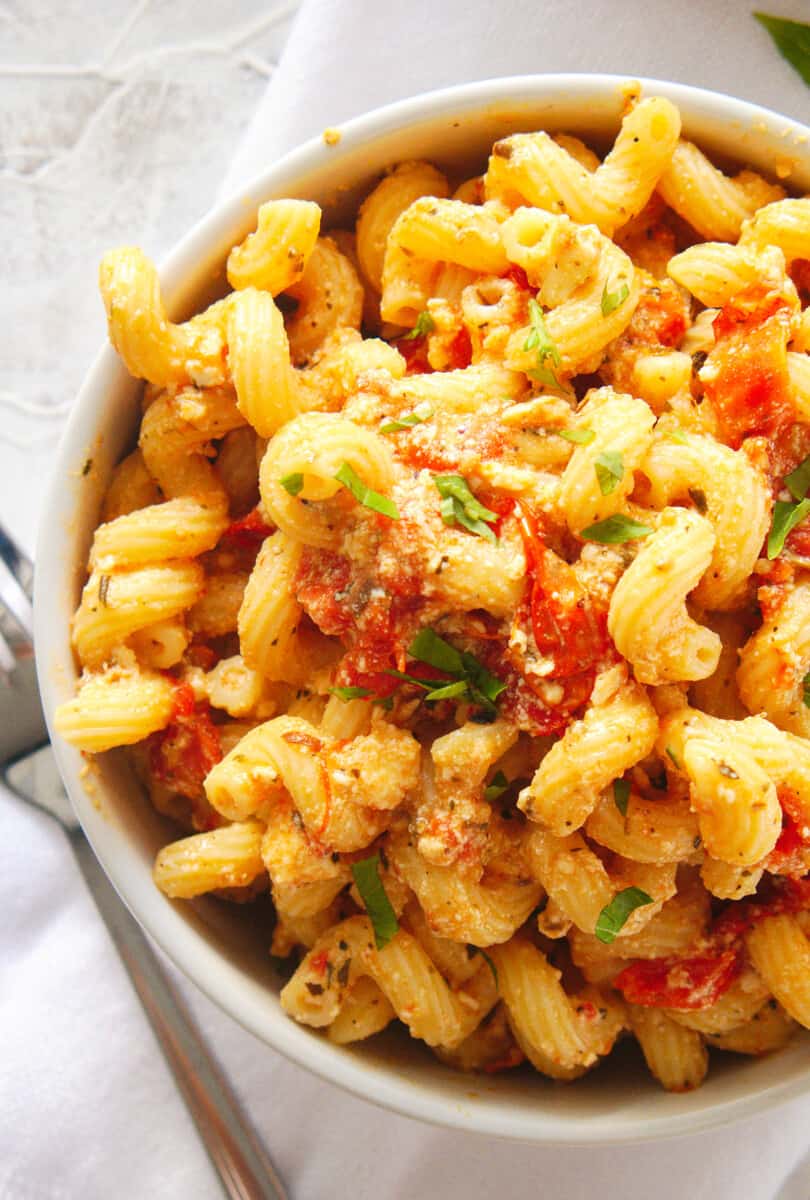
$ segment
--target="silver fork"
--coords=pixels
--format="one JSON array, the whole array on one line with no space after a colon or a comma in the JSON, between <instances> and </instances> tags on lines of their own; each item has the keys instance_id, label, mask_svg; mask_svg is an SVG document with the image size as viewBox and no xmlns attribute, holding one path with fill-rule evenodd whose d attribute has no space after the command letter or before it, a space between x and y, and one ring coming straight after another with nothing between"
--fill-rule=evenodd
<instances>
[{"instance_id":1,"label":"silver fork","mask_svg":"<svg viewBox=\"0 0 810 1200\"><path fill-rule=\"evenodd\" d=\"M16 795L57 820L64 829L91 894L118 951L226 1194L231 1200L288 1200L280 1179L184 1003L139 926L109 882L84 835L63 788L50 747L38 691L33 659L32 565L0 526L0 777Z\"/></svg>"}]
</instances>

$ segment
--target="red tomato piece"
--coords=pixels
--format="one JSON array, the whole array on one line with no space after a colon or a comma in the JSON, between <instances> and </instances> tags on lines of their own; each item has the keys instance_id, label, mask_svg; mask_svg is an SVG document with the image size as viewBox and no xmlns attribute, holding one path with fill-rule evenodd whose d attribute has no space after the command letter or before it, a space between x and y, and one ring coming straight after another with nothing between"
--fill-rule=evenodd
<instances>
[{"instance_id":1,"label":"red tomato piece","mask_svg":"<svg viewBox=\"0 0 810 1200\"><path fill-rule=\"evenodd\" d=\"M518 288L528 291L532 290L527 276L525 270L513 263L504 274L504 278L508 279L515 283Z\"/></svg>"},{"instance_id":2,"label":"red tomato piece","mask_svg":"<svg viewBox=\"0 0 810 1200\"><path fill-rule=\"evenodd\" d=\"M274 527L266 523L258 508L255 508L241 518L231 523L225 531L222 540L232 543L244 548L258 548L265 538L274 532Z\"/></svg>"},{"instance_id":3,"label":"red tomato piece","mask_svg":"<svg viewBox=\"0 0 810 1200\"><path fill-rule=\"evenodd\" d=\"M539 532L535 518L527 507L518 502L516 510L526 552L528 573L530 578L529 606L532 630L537 647L541 654L553 660L554 668L548 678L558 679L581 674L589 670L604 652L605 640L588 596L579 584L573 569L546 546Z\"/></svg>"},{"instance_id":4,"label":"red tomato piece","mask_svg":"<svg viewBox=\"0 0 810 1200\"><path fill-rule=\"evenodd\" d=\"M789 534L786 540L786 546L789 551L801 557L810 557L810 517L807 517L796 526Z\"/></svg>"},{"instance_id":5,"label":"red tomato piece","mask_svg":"<svg viewBox=\"0 0 810 1200\"><path fill-rule=\"evenodd\" d=\"M770 916L802 911L810 907L810 878L783 879L768 879L756 897L729 905L720 915L713 925L711 936L715 943L728 945L745 934L756 922Z\"/></svg>"},{"instance_id":6,"label":"red tomato piece","mask_svg":"<svg viewBox=\"0 0 810 1200\"><path fill-rule=\"evenodd\" d=\"M317 627L325 634L332 636L344 636L354 625L355 617L350 604L349 587L352 573L350 561L340 554L324 549L307 548L304 553L294 583L294 592L299 602Z\"/></svg>"},{"instance_id":7,"label":"red tomato piece","mask_svg":"<svg viewBox=\"0 0 810 1200\"><path fill-rule=\"evenodd\" d=\"M324 949L318 952L311 957L309 961L309 967L315 974L326 974L329 957L329 951Z\"/></svg>"},{"instance_id":8,"label":"red tomato piece","mask_svg":"<svg viewBox=\"0 0 810 1200\"><path fill-rule=\"evenodd\" d=\"M730 986L742 968L742 957L736 949L729 949L718 953L699 955L689 958L665 958L636 961L626 968L614 979L613 986L620 990L629 1002L649 1007L664 1007L687 1011L710 1008Z\"/></svg>"},{"instance_id":9,"label":"red tomato piece","mask_svg":"<svg viewBox=\"0 0 810 1200\"><path fill-rule=\"evenodd\" d=\"M219 734L210 717L210 705L196 702L191 688L184 683L176 687L174 717L169 726L149 738L149 759L154 776L172 790L193 800L199 798L203 789L203 781L209 772L223 757Z\"/></svg>"},{"instance_id":10,"label":"red tomato piece","mask_svg":"<svg viewBox=\"0 0 810 1200\"><path fill-rule=\"evenodd\" d=\"M718 419L720 434L732 447L738 448L746 436L756 434L773 437L796 418L788 374L786 346L790 331L790 313L780 297L764 297L752 294L724 307L714 321L716 343L705 364L712 369L704 384L706 398L711 402Z\"/></svg>"},{"instance_id":11,"label":"red tomato piece","mask_svg":"<svg viewBox=\"0 0 810 1200\"><path fill-rule=\"evenodd\" d=\"M412 338L405 336L397 339L394 343L395 347L406 361L406 374L410 375L426 373L431 373L433 369L428 360L427 353L427 338L423 336Z\"/></svg>"},{"instance_id":12,"label":"red tomato piece","mask_svg":"<svg viewBox=\"0 0 810 1200\"><path fill-rule=\"evenodd\" d=\"M447 370L460 369L469 367L472 356L472 346L470 337L466 328L462 327L454 335L447 348Z\"/></svg>"},{"instance_id":13,"label":"red tomato piece","mask_svg":"<svg viewBox=\"0 0 810 1200\"><path fill-rule=\"evenodd\" d=\"M810 294L810 260L804 259L796 259L792 263L789 269L790 276L798 290L806 295Z\"/></svg>"},{"instance_id":14,"label":"red tomato piece","mask_svg":"<svg viewBox=\"0 0 810 1200\"><path fill-rule=\"evenodd\" d=\"M642 289L638 303L625 335L630 342L653 346L675 347L679 344L689 325L689 308L680 289L669 280L664 280Z\"/></svg>"},{"instance_id":15,"label":"red tomato piece","mask_svg":"<svg viewBox=\"0 0 810 1200\"><path fill-rule=\"evenodd\" d=\"M502 715L536 737L559 733L566 728L588 701L596 675L594 670L553 682L560 695L551 702L531 681L509 662L502 642L493 645L493 649L482 657L489 670L498 675L508 686L499 698L498 707Z\"/></svg>"}]
</instances>

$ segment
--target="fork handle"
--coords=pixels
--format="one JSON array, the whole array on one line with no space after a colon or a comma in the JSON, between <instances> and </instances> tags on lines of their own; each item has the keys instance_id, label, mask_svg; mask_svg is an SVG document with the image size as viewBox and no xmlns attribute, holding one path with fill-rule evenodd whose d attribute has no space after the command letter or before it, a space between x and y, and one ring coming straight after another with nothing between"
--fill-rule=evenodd
<instances>
[{"instance_id":1,"label":"fork handle","mask_svg":"<svg viewBox=\"0 0 810 1200\"><path fill-rule=\"evenodd\" d=\"M76 831L69 834L78 863L140 1000L229 1200L288 1200L283 1184L260 1144L222 1072L203 1041L180 994L169 979L141 929L107 879L83 833Z\"/></svg>"}]
</instances>

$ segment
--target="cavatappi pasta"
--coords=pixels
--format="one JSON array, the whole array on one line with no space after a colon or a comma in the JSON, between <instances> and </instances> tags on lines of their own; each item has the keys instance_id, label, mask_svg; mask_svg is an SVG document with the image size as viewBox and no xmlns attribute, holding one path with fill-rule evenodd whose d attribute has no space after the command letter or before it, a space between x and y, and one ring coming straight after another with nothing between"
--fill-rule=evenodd
<instances>
[{"instance_id":1,"label":"cavatappi pasta","mask_svg":"<svg viewBox=\"0 0 810 1200\"><path fill-rule=\"evenodd\" d=\"M247 900L269 889L277 912L271 950L291 968L280 999L289 1016L346 1045L400 1022L449 1066L493 1072L527 1063L550 1079L573 1080L595 1067L621 1038L635 1039L652 1074L672 1091L698 1087L715 1052L770 1053L810 1020L810 274L810 203L749 170L727 177L681 134L679 113L666 99L633 95L614 145L602 160L576 137L523 132L497 141L480 176L452 179L430 161L396 163L362 202L353 228L329 229L312 201L269 200L227 262L230 293L183 324L169 321L153 264L135 247L110 252L100 268L111 339L131 373L146 380L138 444L113 472L72 628L81 679L55 721L62 736L88 754L125 746L156 807L184 828L156 857L155 882L169 897Z\"/></svg>"}]
</instances>

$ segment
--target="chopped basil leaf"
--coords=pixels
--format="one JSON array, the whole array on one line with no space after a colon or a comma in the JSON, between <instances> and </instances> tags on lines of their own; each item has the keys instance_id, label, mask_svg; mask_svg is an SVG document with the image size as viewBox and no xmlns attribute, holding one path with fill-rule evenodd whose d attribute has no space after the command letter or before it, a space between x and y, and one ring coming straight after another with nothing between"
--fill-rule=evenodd
<instances>
[{"instance_id":1,"label":"chopped basil leaf","mask_svg":"<svg viewBox=\"0 0 810 1200\"><path fill-rule=\"evenodd\" d=\"M810 85L810 25L754 11L753 15L768 32L781 56L798 72L806 84Z\"/></svg>"},{"instance_id":2,"label":"chopped basil leaf","mask_svg":"<svg viewBox=\"0 0 810 1200\"><path fill-rule=\"evenodd\" d=\"M497 520L497 514L488 509L477 500L471 491L464 477L457 475L434 475L434 482L439 492L442 497L453 497L459 500L467 509L469 516L489 521Z\"/></svg>"},{"instance_id":3,"label":"chopped basil leaf","mask_svg":"<svg viewBox=\"0 0 810 1200\"><path fill-rule=\"evenodd\" d=\"M464 670L461 654L457 649L434 633L432 629L426 628L421 630L412 643L408 652L411 657L450 674L462 675Z\"/></svg>"},{"instance_id":4,"label":"chopped basil leaf","mask_svg":"<svg viewBox=\"0 0 810 1200\"><path fill-rule=\"evenodd\" d=\"M399 679L405 682L409 682L421 688L426 691L431 691L433 687L438 681L422 679L404 672L392 668L387 670L383 673Z\"/></svg>"},{"instance_id":5,"label":"chopped basil leaf","mask_svg":"<svg viewBox=\"0 0 810 1200\"><path fill-rule=\"evenodd\" d=\"M681 768L681 764L679 759L675 751L671 747L667 746L666 748L666 752L668 756L671 760L676 768L680 770Z\"/></svg>"},{"instance_id":6,"label":"chopped basil leaf","mask_svg":"<svg viewBox=\"0 0 810 1200\"><path fill-rule=\"evenodd\" d=\"M805 498L810 488L810 456L808 456L788 475L784 477L784 483L796 501L800 501Z\"/></svg>"},{"instance_id":7,"label":"chopped basil leaf","mask_svg":"<svg viewBox=\"0 0 810 1200\"><path fill-rule=\"evenodd\" d=\"M629 887L617 893L611 902L602 909L596 922L595 935L600 941L606 944L612 943L625 924L628 918L635 909L653 903L652 897L637 887Z\"/></svg>"},{"instance_id":8,"label":"chopped basil leaf","mask_svg":"<svg viewBox=\"0 0 810 1200\"><path fill-rule=\"evenodd\" d=\"M771 528L767 540L767 559L774 559L782 552L787 536L810 512L810 499L804 499L797 503L776 501L774 505Z\"/></svg>"},{"instance_id":9,"label":"chopped basil leaf","mask_svg":"<svg viewBox=\"0 0 810 1200\"><path fill-rule=\"evenodd\" d=\"M457 475L434 475L434 482L442 498L440 509L442 518L445 524L450 525L458 524L494 543L498 540L486 522L497 520L497 514L488 509L477 500L471 491L464 477Z\"/></svg>"},{"instance_id":10,"label":"chopped basil leaf","mask_svg":"<svg viewBox=\"0 0 810 1200\"><path fill-rule=\"evenodd\" d=\"M497 799L506 791L509 786L509 782L502 771L498 771L484 790L484 797L487 802L492 802Z\"/></svg>"},{"instance_id":11,"label":"chopped basil leaf","mask_svg":"<svg viewBox=\"0 0 810 1200\"><path fill-rule=\"evenodd\" d=\"M429 694L424 698L427 703L436 702L442 699L448 699L463 695L467 692L467 680L456 680L449 682L442 680L434 680L424 679L393 669L389 669L384 673L419 687Z\"/></svg>"},{"instance_id":12,"label":"chopped basil leaf","mask_svg":"<svg viewBox=\"0 0 810 1200\"><path fill-rule=\"evenodd\" d=\"M454 682L432 688L426 698L426 702L436 702L443 699L451 699L465 694L467 690L467 682L464 680L459 680Z\"/></svg>"},{"instance_id":13,"label":"chopped basil leaf","mask_svg":"<svg viewBox=\"0 0 810 1200\"><path fill-rule=\"evenodd\" d=\"M588 444L593 441L596 435L591 429L581 429L559 430L559 436L572 443L577 444Z\"/></svg>"},{"instance_id":14,"label":"chopped basil leaf","mask_svg":"<svg viewBox=\"0 0 810 1200\"><path fill-rule=\"evenodd\" d=\"M810 707L810 671L804 677L802 681L803 695L803 702L805 706Z\"/></svg>"},{"instance_id":15,"label":"chopped basil leaf","mask_svg":"<svg viewBox=\"0 0 810 1200\"><path fill-rule=\"evenodd\" d=\"M412 412L395 419L393 418L380 425L379 433L388 433L405 430L413 427L428 420L433 414L433 410L428 406L420 406L423 410L423 415L416 410Z\"/></svg>"},{"instance_id":16,"label":"chopped basil leaf","mask_svg":"<svg viewBox=\"0 0 810 1200\"><path fill-rule=\"evenodd\" d=\"M524 351L536 350L538 363L536 368L528 372L531 378L547 386L559 388L561 385L553 370L545 365L546 359L550 359L555 368L561 365L561 356L547 329L542 308L533 297L528 303L530 330L523 347Z\"/></svg>"},{"instance_id":17,"label":"chopped basil leaf","mask_svg":"<svg viewBox=\"0 0 810 1200\"><path fill-rule=\"evenodd\" d=\"M613 794L616 807L623 817L626 816L631 788L629 781L622 779L616 779L613 784Z\"/></svg>"},{"instance_id":18,"label":"chopped basil leaf","mask_svg":"<svg viewBox=\"0 0 810 1200\"><path fill-rule=\"evenodd\" d=\"M303 487L303 473L295 472L284 477L279 480L280 485L292 496L297 496L301 491Z\"/></svg>"},{"instance_id":19,"label":"chopped basil leaf","mask_svg":"<svg viewBox=\"0 0 810 1200\"><path fill-rule=\"evenodd\" d=\"M344 687L333 687L328 690L332 693L337 696L342 700L347 702L354 699L363 699L373 695L372 689L356 686L348 686Z\"/></svg>"},{"instance_id":20,"label":"chopped basil leaf","mask_svg":"<svg viewBox=\"0 0 810 1200\"><path fill-rule=\"evenodd\" d=\"M624 473L623 461L620 452L608 451L597 456L594 463L595 471L602 495L610 495L622 480Z\"/></svg>"},{"instance_id":21,"label":"chopped basil leaf","mask_svg":"<svg viewBox=\"0 0 810 1200\"><path fill-rule=\"evenodd\" d=\"M416 637L407 651L413 659L426 663L465 683L467 692L472 702L486 709L493 710L495 702L507 685L492 674L471 654L457 649L434 633L430 628L424 628ZM443 690L445 686L440 680L440 686ZM434 682L431 692L436 691Z\"/></svg>"},{"instance_id":22,"label":"chopped basil leaf","mask_svg":"<svg viewBox=\"0 0 810 1200\"><path fill-rule=\"evenodd\" d=\"M334 477L348 489L360 504L392 519L399 519L399 513L393 501L379 494L371 489L362 481L349 464L344 462Z\"/></svg>"},{"instance_id":23,"label":"chopped basil leaf","mask_svg":"<svg viewBox=\"0 0 810 1200\"><path fill-rule=\"evenodd\" d=\"M587 527L580 532L580 536L584 539L609 544L617 544L646 537L653 532L652 527L648 526L622 514L615 514L605 519Z\"/></svg>"},{"instance_id":24,"label":"chopped basil leaf","mask_svg":"<svg viewBox=\"0 0 810 1200\"><path fill-rule=\"evenodd\" d=\"M499 989L499 982L497 969L493 960L489 954L482 948L476 946L468 945L468 953L470 956L479 955L485 960L491 972L496 988Z\"/></svg>"},{"instance_id":25,"label":"chopped basil leaf","mask_svg":"<svg viewBox=\"0 0 810 1200\"><path fill-rule=\"evenodd\" d=\"M377 951L383 949L397 933L399 928L397 918L379 875L380 855L376 853L368 858L352 863L351 868L354 881L372 924Z\"/></svg>"},{"instance_id":26,"label":"chopped basil leaf","mask_svg":"<svg viewBox=\"0 0 810 1200\"><path fill-rule=\"evenodd\" d=\"M624 303L629 294L629 286L625 281L614 293L608 293L606 281L601 298L601 311L603 316L607 317Z\"/></svg>"},{"instance_id":27,"label":"chopped basil leaf","mask_svg":"<svg viewBox=\"0 0 810 1200\"><path fill-rule=\"evenodd\" d=\"M440 512L444 523L448 525L459 525L495 544L497 543L497 539L492 529L484 521L470 518L469 514L462 504L454 497L447 497L441 501Z\"/></svg>"},{"instance_id":28,"label":"chopped basil leaf","mask_svg":"<svg viewBox=\"0 0 810 1200\"><path fill-rule=\"evenodd\" d=\"M407 334L403 335L402 340L414 340L420 337L425 336L435 330L435 323L431 315L427 310L423 310L419 315L413 328Z\"/></svg>"}]
</instances>

